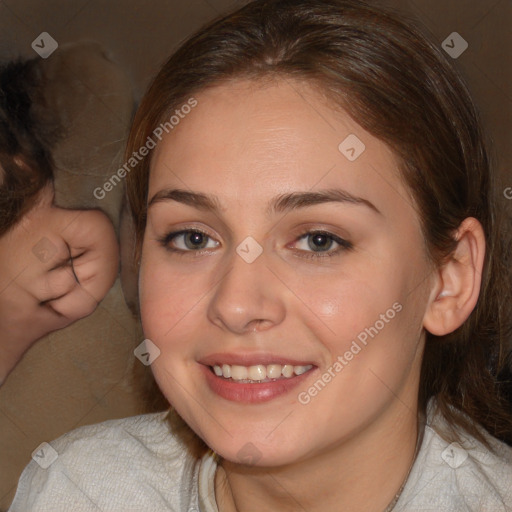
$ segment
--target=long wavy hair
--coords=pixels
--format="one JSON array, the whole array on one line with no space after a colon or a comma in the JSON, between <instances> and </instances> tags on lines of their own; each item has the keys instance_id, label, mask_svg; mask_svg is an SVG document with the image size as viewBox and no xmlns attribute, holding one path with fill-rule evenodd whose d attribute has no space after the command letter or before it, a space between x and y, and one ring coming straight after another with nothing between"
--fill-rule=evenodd
<instances>
[{"instance_id":1,"label":"long wavy hair","mask_svg":"<svg viewBox=\"0 0 512 512\"><path fill-rule=\"evenodd\" d=\"M183 43L162 67L142 100L133 124L126 153L127 159L144 144L155 128L170 116L171 112L200 91L235 79L292 78L310 83L350 115L359 125L389 146L396 156L402 178L415 200L429 257L436 267L445 263L456 246L454 233L464 219L471 216L479 220L485 232L486 252L479 301L466 322L451 334L439 337L427 332L418 400L420 410L425 411L428 400L435 395L438 409L452 427L462 428L486 444L480 425L497 438L512 445L512 420L510 394L511 321L512 317L510 219L505 218L502 195L497 192L497 181L477 111L463 81L437 46L430 42L421 29L408 19L386 9L354 0L256 0L207 24ZM136 230L135 259L139 258L145 225L150 159L150 153L127 175L127 194Z\"/></svg>"}]
</instances>

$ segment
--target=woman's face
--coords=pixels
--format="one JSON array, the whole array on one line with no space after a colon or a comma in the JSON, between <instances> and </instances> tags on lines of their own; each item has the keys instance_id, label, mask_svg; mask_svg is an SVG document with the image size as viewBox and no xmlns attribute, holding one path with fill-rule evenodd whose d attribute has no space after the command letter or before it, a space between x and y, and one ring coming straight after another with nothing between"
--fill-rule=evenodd
<instances>
[{"instance_id":1,"label":"woman's face","mask_svg":"<svg viewBox=\"0 0 512 512\"><path fill-rule=\"evenodd\" d=\"M154 149L149 184L149 205L139 278L141 311L144 333L161 351L151 367L164 394L188 424L220 455L234 462L251 460L260 465L274 466L304 459L331 449L379 424L391 426L399 418L416 411L423 338L423 319L431 291L430 268L417 215L410 195L398 176L397 165L389 149L307 85L285 80L269 85L237 80L194 95L198 104Z\"/></svg>"}]
</instances>

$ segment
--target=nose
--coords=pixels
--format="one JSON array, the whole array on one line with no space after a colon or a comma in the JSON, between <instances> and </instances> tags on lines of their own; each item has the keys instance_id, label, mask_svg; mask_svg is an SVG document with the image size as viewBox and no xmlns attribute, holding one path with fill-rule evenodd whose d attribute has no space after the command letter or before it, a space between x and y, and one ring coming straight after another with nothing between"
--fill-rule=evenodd
<instances>
[{"instance_id":1,"label":"nose","mask_svg":"<svg viewBox=\"0 0 512 512\"><path fill-rule=\"evenodd\" d=\"M283 285L267 266L267 259L265 251L249 264L233 249L222 277L211 298L208 308L208 317L211 322L221 328L237 334L241 334L253 331L263 331L281 323L285 316L285 305L283 301L286 296L282 289Z\"/></svg>"}]
</instances>

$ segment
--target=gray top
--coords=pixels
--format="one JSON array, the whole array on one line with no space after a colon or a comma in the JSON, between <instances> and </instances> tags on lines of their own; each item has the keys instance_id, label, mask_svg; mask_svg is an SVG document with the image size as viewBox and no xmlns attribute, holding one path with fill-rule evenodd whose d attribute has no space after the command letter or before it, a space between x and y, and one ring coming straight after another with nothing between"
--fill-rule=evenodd
<instances>
[{"instance_id":1,"label":"gray top","mask_svg":"<svg viewBox=\"0 0 512 512\"><path fill-rule=\"evenodd\" d=\"M23 471L10 512L57 512L61 511L88 512L172 511L179 512L218 512L215 500L214 479L217 462L216 456L210 451L200 460L193 458L178 438L172 435L165 420L166 412L109 421L79 428L64 435L49 444L44 442L33 454L33 459ZM496 449L495 456L474 438L465 435L461 444L447 442L439 433L445 424L442 416L432 413L431 403L427 411L426 425L421 446L406 483L392 512L512 512L512 448L491 437L490 442Z\"/></svg>"}]
</instances>

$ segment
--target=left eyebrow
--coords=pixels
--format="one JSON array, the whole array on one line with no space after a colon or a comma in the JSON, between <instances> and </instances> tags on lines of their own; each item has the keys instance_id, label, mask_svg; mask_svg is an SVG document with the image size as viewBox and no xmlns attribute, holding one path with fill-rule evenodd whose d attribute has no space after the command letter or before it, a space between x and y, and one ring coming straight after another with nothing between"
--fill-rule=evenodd
<instances>
[{"instance_id":1,"label":"left eyebrow","mask_svg":"<svg viewBox=\"0 0 512 512\"><path fill-rule=\"evenodd\" d=\"M269 215L294 210L328 202L347 203L364 206L378 214L383 215L381 211L372 203L368 200L354 195L345 190L339 189L328 189L314 192L296 192L279 195L271 199L267 207L266 213ZM193 192L181 189L162 189L153 196L148 204L148 209L153 204L164 201L175 201L206 211L210 211L219 214L222 209L218 196L197 192Z\"/></svg>"}]
</instances>

